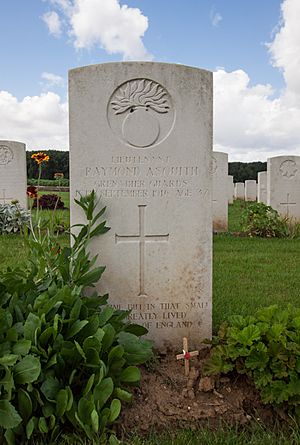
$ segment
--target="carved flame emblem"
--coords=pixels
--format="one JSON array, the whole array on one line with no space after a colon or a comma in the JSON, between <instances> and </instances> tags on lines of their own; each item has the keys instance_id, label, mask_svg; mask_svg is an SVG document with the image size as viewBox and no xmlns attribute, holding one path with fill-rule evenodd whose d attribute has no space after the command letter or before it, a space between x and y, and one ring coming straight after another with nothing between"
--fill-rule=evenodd
<instances>
[{"instance_id":1,"label":"carved flame emblem","mask_svg":"<svg viewBox=\"0 0 300 445\"><path fill-rule=\"evenodd\" d=\"M120 86L113 94L110 100L109 106L108 117L111 127L120 135L121 139L133 147L138 148L147 148L163 140L169 132L174 120L174 113L172 109L170 97L166 89L155 81L143 78L130 80Z\"/></svg>"},{"instance_id":2,"label":"carved flame emblem","mask_svg":"<svg viewBox=\"0 0 300 445\"><path fill-rule=\"evenodd\" d=\"M150 80L143 79L127 82L124 86L120 88L115 98L111 103L112 107L115 111L115 114L120 114L125 112L130 109L139 107L150 108L159 113L167 113L170 107L168 103L166 91L158 84Z\"/></svg>"}]
</instances>

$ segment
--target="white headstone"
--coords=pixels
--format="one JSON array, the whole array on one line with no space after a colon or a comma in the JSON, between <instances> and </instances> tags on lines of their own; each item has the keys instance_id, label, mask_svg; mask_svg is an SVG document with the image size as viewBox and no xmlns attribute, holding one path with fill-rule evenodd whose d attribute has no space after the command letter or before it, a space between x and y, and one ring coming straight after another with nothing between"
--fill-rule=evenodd
<instances>
[{"instance_id":1,"label":"white headstone","mask_svg":"<svg viewBox=\"0 0 300 445\"><path fill-rule=\"evenodd\" d=\"M258 173L258 202L261 202L267 205L267 171L263 171Z\"/></svg>"},{"instance_id":2,"label":"white headstone","mask_svg":"<svg viewBox=\"0 0 300 445\"><path fill-rule=\"evenodd\" d=\"M213 190L213 230L216 232L220 232L227 231L228 227L228 160L228 154L221 152L213 152L212 161Z\"/></svg>"},{"instance_id":3,"label":"white headstone","mask_svg":"<svg viewBox=\"0 0 300 445\"><path fill-rule=\"evenodd\" d=\"M211 166L212 142L212 72L180 65L146 62L125 62L97 65L71 70L69 76L70 108L71 193L73 199L78 192L85 193L95 189L101 200L101 205L107 205L106 218L112 230L92 242L92 254L100 254L99 262L107 266L99 284L99 292L109 292L111 304L119 308L132 310L130 317L132 321L143 325L149 329L149 335L161 350L169 347L179 349L183 336L189 337L191 344L195 346L202 339L211 336L212 184ZM80 209L72 203L71 208L72 224L82 221Z\"/></svg>"},{"instance_id":4,"label":"white headstone","mask_svg":"<svg viewBox=\"0 0 300 445\"><path fill-rule=\"evenodd\" d=\"M233 177L232 175L228 175L228 202L229 204L233 204L234 196L234 186Z\"/></svg>"},{"instance_id":5,"label":"white headstone","mask_svg":"<svg viewBox=\"0 0 300 445\"><path fill-rule=\"evenodd\" d=\"M22 208L27 208L27 196L26 192L27 188L27 178L26 157L25 144L14 141L0 140L0 204L9 203L14 200L18 200Z\"/></svg>"},{"instance_id":6,"label":"white headstone","mask_svg":"<svg viewBox=\"0 0 300 445\"><path fill-rule=\"evenodd\" d=\"M257 197L257 185L256 180L246 180L245 183L245 200L248 201L256 201Z\"/></svg>"},{"instance_id":7,"label":"white headstone","mask_svg":"<svg viewBox=\"0 0 300 445\"><path fill-rule=\"evenodd\" d=\"M235 199L245 200L245 188L244 183L240 182L236 182L238 183L235 183Z\"/></svg>"},{"instance_id":8,"label":"white headstone","mask_svg":"<svg viewBox=\"0 0 300 445\"><path fill-rule=\"evenodd\" d=\"M268 179L267 193L268 197L268 204L275 209L282 215L296 220L300 220L300 156L276 156L278 157L269 158L267 163Z\"/></svg>"}]
</instances>

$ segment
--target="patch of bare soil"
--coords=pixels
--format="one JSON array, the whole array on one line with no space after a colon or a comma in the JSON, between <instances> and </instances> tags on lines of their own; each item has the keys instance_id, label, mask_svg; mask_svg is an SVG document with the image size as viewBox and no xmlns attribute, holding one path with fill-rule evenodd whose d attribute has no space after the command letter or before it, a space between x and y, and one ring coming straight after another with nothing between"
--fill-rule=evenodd
<instances>
[{"instance_id":1,"label":"patch of bare soil","mask_svg":"<svg viewBox=\"0 0 300 445\"><path fill-rule=\"evenodd\" d=\"M201 351L199 357L192 358L190 362L191 368L189 377L184 376L184 361L177 361L175 355L170 354L160 359L159 363L155 370L150 371L143 368L141 386L135 390L134 399L131 405L124 406L122 417L120 423L123 433L136 431L140 434L146 434L152 430L160 431L177 428L198 428L202 425L208 425L212 428L217 427L221 421L228 424L245 426L254 417L264 424L272 424L276 416L272 408L261 403L258 392L247 377L233 374L229 376L216 378L212 377L202 377L202 367L209 353L208 349L204 347Z\"/></svg>"}]
</instances>

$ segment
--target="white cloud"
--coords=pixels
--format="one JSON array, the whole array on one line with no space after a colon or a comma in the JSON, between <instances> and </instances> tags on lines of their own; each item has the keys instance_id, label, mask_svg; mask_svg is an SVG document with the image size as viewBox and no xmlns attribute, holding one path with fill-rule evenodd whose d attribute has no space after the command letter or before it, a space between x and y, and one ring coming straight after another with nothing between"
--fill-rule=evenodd
<instances>
[{"instance_id":1,"label":"white cloud","mask_svg":"<svg viewBox=\"0 0 300 445\"><path fill-rule=\"evenodd\" d=\"M228 73L222 69L217 70L214 76L215 88L215 149L229 152L231 160L251 161L256 160L264 160L268 157L283 154L293 154L300 155L300 55L300 28L298 23L300 15L300 0L284 0L281 7L282 11L282 19L275 33L273 40L268 46L272 59L272 64L283 72L286 87L274 99L273 95L274 91L270 85L260 85L250 86L250 80L248 74L241 70Z\"/></svg>"},{"instance_id":2,"label":"white cloud","mask_svg":"<svg viewBox=\"0 0 300 445\"><path fill-rule=\"evenodd\" d=\"M100 47L110 54L122 53L124 60L149 60L153 58L147 51L143 43L142 39L148 27L148 19L139 9L120 4L119 0L50 0L51 4L58 9L61 15L68 24L68 33L72 38L75 49L90 49L94 47Z\"/></svg>"},{"instance_id":3,"label":"white cloud","mask_svg":"<svg viewBox=\"0 0 300 445\"><path fill-rule=\"evenodd\" d=\"M214 8L213 6L210 12L210 19L213 27L218 27L219 23L223 20L223 18L221 14L215 10L215 6Z\"/></svg>"},{"instance_id":4,"label":"white cloud","mask_svg":"<svg viewBox=\"0 0 300 445\"><path fill-rule=\"evenodd\" d=\"M300 114L300 108L292 106L286 103L284 96L277 98L272 98L273 92L271 85L256 85L251 88L249 76L242 69L229 73L223 70L217 70L214 75L214 98L215 118L214 127L215 149L228 152L230 156L230 161L236 160L245 161L264 160L268 157L280 154L300 154L300 134L299 130Z\"/></svg>"},{"instance_id":5,"label":"white cloud","mask_svg":"<svg viewBox=\"0 0 300 445\"><path fill-rule=\"evenodd\" d=\"M68 108L66 103L62 103L60 98L57 94L50 92L38 96L26 97L20 101L11 94L5 91L0 91L0 139L11 140L15 140L27 143L27 149L35 150L46 149L68 149Z\"/></svg>"},{"instance_id":6,"label":"white cloud","mask_svg":"<svg viewBox=\"0 0 300 445\"><path fill-rule=\"evenodd\" d=\"M44 72L43 72L41 76L43 80L42 84L45 90L46 89L53 87L63 87L65 84L65 80L61 76L53 74L54 73Z\"/></svg>"},{"instance_id":7,"label":"white cloud","mask_svg":"<svg viewBox=\"0 0 300 445\"><path fill-rule=\"evenodd\" d=\"M274 66L282 70L285 80L287 88L288 99L292 99L293 94L298 105L300 98L300 79L299 75L300 63L300 28L299 24L300 10L300 0L285 0L282 4L281 8L282 12L282 21L280 29L278 30L272 43L268 45L272 58L272 62Z\"/></svg>"},{"instance_id":8,"label":"white cloud","mask_svg":"<svg viewBox=\"0 0 300 445\"><path fill-rule=\"evenodd\" d=\"M45 22L48 28L50 34L55 35L53 36L58 37L61 35L62 31L62 23L58 14L54 11L52 11L45 13L42 17L43 21Z\"/></svg>"}]
</instances>

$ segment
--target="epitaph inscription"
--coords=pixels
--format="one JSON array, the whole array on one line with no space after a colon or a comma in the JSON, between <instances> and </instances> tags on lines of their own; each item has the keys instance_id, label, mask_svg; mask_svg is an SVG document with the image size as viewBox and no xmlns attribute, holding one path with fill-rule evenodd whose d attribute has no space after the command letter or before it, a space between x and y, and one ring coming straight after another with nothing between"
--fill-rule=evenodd
<instances>
[{"instance_id":1,"label":"epitaph inscription","mask_svg":"<svg viewBox=\"0 0 300 445\"><path fill-rule=\"evenodd\" d=\"M99 208L107 205L106 218L111 229L101 237L93 239L89 246L91 256L98 255L97 264L107 267L96 287L99 294L109 292L109 304L117 308L130 310L129 319L145 326L159 351L178 350L184 336L189 337L191 347L203 339L211 336L212 175L210 174L212 149L212 73L194 68L178 65L147 62L127 62L98 65L75 69L70 72L70 118L71 198L78 193L85 194L94 189L100 199ZM82 222L84 216L80 209L71 203L71 225Z\"/></svg>"}]
</instances>

